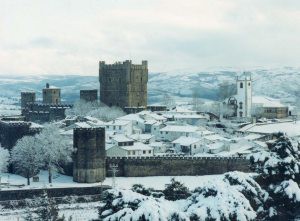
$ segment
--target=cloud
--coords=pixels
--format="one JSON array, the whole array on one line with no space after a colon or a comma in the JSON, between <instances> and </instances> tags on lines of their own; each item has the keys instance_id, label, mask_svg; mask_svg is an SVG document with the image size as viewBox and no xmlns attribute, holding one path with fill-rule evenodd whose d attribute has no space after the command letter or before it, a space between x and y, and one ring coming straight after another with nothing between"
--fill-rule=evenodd
<instances>
[{"instance_id":1,"label":"cloud","mask_svg":"<svg viewBox=\"0 0 300 221\"><path fill-rule=\"evenodd\" d=\"M145 59L149 60L149 67L151 72L182 70L200 71L208 67L229 66L244 68L255 66L298 66L298 59L300 52L300 2L295 0L280 0L276 1L266 0L228 0L224 1L216 0L207 1L203 0L189 0L185 1L175 0L89 0L85 1L77 0L51 0L46 1L32 0L23 1L19 0L2 0L0 11L0 74L42 74L49 73L97 75L99 59L109 62L130 59L137 63Z\"/></svg>"}]
</instances>

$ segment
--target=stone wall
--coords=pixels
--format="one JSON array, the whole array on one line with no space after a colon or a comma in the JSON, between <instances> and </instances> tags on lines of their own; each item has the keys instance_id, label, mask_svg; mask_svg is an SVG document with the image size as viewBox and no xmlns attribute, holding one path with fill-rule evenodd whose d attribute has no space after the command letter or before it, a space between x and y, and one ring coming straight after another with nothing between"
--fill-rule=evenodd
<instances>
[{"instance_id":1,"label":"stone wall","mask_svg":"<svg viewBox=\"0 0 300 221\"><path fill-rule=\"evenodd\" d=\"M94 102L98 100L98 92L95 88L94 90L80 90L80 100L83 100L87 102Z\"/></svg>"},{"instance_id":2,"label":"stone wall","mask_svg":"<svg viewBox=\"0 0 300 221\"><path fill-rule=\"evenodd\" d=\"M246 159L241 157L196 157L142 157L138 158L116 157L111 157L106 159L106 166L107 176L111 176L111 172L109 166L111 164L118 164L119 171L116 176L125 177L133 177L156 176L179 176L188 175L193 176L200 175L221 174L226 172L238 170L244 172L250 172L249 165L250 162Z\"/></svg>"},{"instance_id":3,"label":"stone wall","mask_svg":"<svg viewBox=\"0 0 300 221\"><path fill-rule=\"evenodd\" d=\"M77 187L61 188L39 189L30 189L8 190L0 190L0 201L7 201L29 199L40 196L45 191L47 192L49 197L57 197L74 196L78 196L93 195L100 194L104 191L110 188L109 186L95 186L91 187Z\"/></svg>"}]
</instances>

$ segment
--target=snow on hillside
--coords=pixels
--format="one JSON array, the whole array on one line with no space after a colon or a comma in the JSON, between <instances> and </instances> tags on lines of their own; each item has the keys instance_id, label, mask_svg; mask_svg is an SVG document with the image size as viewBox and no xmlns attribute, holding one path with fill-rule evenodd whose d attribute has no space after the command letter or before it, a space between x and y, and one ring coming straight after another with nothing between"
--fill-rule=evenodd
<instances>
[{"instance_id":1,"label":"snow on hillside","mask_svg":"<svg viewBox=\"0 0 300 221\"><path fill-rule=\"evenodd\" d=\"M162 102L164 94L168 94L177 99L192 97L194 92L197 92L201 98L213 100L218 99L218 85L223 82L235 83L235 77L241 73L240 71L232 68L223 68L206 71L202 71L195 73L186 72L170 73L150 73L148 84L148 97L149 103L153 103ZM37 92L37 97L41 100L41 91L47 82L62 89L62 99L68 102L72 102L79 99L79 89L99 89L99 85L98 76L62 75L50 75L32 76L28 75L18 76L0 76L0 91L1 97L20 97L20 91L32 90ZM253 73L254 86L254 95L261 95L270 97L283 99L285 101L293 101L297 92L300 87L300 68L284 67L283 68L271 69L256 68L245 70Z\"/></svg>"}]
</instances>

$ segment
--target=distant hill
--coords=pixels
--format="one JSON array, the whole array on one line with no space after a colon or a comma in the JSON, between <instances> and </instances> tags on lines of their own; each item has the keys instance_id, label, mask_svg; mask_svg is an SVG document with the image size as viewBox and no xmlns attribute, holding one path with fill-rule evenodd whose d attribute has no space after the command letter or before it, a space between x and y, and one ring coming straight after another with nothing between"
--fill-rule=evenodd
<instances>
[{"instance_id":1,"label":"distant hill","mask_svg":"<svg viewBox=\"0 0 300 221\"><path fill-rule=\"evenodd\" d=\"M195 92L202 98L213 100L218 99L218 85L224 81L234 83L238 72L230 68L196 73L149 73L148 94L149 103L153 103L161 101L164 95L168 94L177 98L192 97ZM19 97L21 91L33 90L37 92L38 98L41 98L41 91L47 82L62 89L62 99L68 102L72 102L79 99L79 89L99 89L99 85L98 76L62 75L23 76L0 76L0 97ZM250 70L253 74L254 84L253 82L254 94L267 96L281 99L287 102L293 102L295 95L300 89L300 68L285 67L274 69L262 69L258 68Z\"/></svg>"}]
</instances>

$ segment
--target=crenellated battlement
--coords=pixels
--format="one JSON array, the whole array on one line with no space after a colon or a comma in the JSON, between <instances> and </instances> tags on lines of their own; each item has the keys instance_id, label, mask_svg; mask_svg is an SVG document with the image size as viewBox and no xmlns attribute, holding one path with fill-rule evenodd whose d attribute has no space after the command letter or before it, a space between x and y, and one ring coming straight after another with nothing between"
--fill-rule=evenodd
<instances>
[{"instance_id":1,"label":"crenellated battlement","mask_svg":"<svg viewBox=\"0 0 300 221\"><path fill-rule=\"evenodd\" d=\"M206 156L204 157L182 156L152 156L144 157L139 156L135 157L106 157L106 169L109 177L111 175L109 171L109 164L117 164L119 171L118 176L131 177L156 176L181 176L188 175L192 176L201 175L222 174L226 172L238 170L239 171L248 172L250 171L249 164L250 166L250 161L244 157L216 157L212 156L210 157Z\"/></svg>"}]
</instances>

